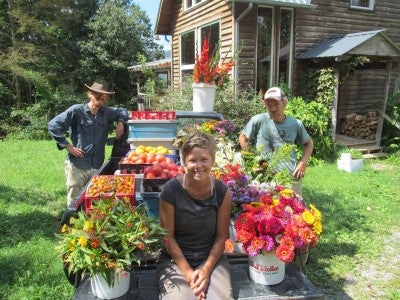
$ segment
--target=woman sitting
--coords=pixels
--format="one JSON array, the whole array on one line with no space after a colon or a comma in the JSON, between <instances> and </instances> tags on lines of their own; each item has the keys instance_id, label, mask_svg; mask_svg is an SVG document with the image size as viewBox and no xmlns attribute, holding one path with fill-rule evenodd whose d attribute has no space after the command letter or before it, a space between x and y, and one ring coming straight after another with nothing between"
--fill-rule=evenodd
<instances>
[{"instance_id":1,"label":"woman sitting","mask_svg":"<svg viewBox=\"0 0 400 300\"><path fill-rule=\"evenodd\" d=\"M225 241L228 237L231 201L227 186L220 181L211 176L211 169L214 165L216 147L213 136L198 132L189 136L182 146L182 158L188 172L169 181L165 186L160 197L160 213L161 225L169 232L164 241L164 248L157 269L160 292L159 299L187 300L192 299L231 299L231 286L228 260L223 254Z\"/></svg>"}]
</instances>

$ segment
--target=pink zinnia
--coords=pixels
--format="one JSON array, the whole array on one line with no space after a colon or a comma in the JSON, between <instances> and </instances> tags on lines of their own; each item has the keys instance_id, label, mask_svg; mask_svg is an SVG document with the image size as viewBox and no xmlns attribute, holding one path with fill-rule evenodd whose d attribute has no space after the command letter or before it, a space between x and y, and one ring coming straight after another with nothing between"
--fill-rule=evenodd
<instances>
[{"instance_id":1,"label":"pink zinnia","mask_svg":"<svg viewBox=\"0 0 400 300\"><path fill-rule=\"evenodd\" d=\"M276 236L276 235L281 233L284 229L280 221L277 217L271 216L259 223L258 228L259 232L264 235Z\"/></svg>"},{"instance_id":2,"label":"pink zinnia","mask_svg":"<svg viewBox=\"0 0 400 300\"><path fill-rule=\"evenodd\" d=\"M268 235L263 235L262 238L264 241L264 245L263 249L268 252L272 251L272 249L273 249L275 245L274 241L272 237Z\"/></svg>"}]
</instances>

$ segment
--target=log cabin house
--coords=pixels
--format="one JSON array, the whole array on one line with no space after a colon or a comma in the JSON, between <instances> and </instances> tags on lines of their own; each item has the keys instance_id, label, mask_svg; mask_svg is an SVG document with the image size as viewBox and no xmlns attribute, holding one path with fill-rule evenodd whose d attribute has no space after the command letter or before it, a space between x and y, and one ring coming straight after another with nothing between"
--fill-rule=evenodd
<instances>
[{"instance_id":1,"label":"log cabin house","mask_svg":"<svg viewBox=\"0 0 400 300\"><path fill-rule=\"evenodd\" d=\"M337 69L337 76L340 81L340 67L350 58L356 56L366 56L370 62L355 70L351 77L337 85L332 113L333 129L332 135L335 139L345 145L368 145L380 147L383 118L377 112L384 111L389 93L395 89L400 79L400 1L386 0L161 0L155 31L159 35L170 35L172 40L171 77L172 85L179 86L193 70L195 54L200 53L202 41L205 35L209 33L211 44L215 46L220 41L221 57L230 56L240 49L238 62L232 73L236 83L235 89L249 89L256 92L278 84L287 84L295 95L302 95L305 88L305 71L311 67L329 66ZM372 117L371 124L376 122L373 135L354 137L339 134L342 121L350 120L349 115L358 118L367 114Z\"/></svg>"}]
</instances>

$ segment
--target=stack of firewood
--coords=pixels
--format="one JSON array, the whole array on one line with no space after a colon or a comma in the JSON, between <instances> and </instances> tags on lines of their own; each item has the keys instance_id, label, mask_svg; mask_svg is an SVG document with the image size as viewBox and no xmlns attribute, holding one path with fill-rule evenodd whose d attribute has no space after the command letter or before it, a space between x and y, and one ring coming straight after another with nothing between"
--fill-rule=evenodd
<instances>
[{"instance_id":1,"label":"stack of firewood","mask_svg":"<svg viewBox=\"0 0 400 300\"><path fill-rule=\"evenodd\" d=\"M373 140L376 138L377 127L378 121L377 112L370 112L366 114L359 114L353 113L345 116L342 120L342 122L339 130L341 134L356 138L362 139Z\"/></svg>"}]
</instances>

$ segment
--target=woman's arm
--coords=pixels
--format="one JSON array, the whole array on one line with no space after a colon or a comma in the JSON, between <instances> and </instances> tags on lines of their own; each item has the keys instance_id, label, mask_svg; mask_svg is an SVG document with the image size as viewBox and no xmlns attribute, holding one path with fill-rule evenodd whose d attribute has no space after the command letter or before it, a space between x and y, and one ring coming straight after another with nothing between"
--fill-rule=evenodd
<instances>
[{"instance_id":1,"label":"woman's arm","mask_svg":"<svg viewBox=\"0 0 400 300\"><path fill-rule=\"evenodd\" d=\"M164 245L169 254L183 273L188 283L190 284L194 271L187 261L182 252L174 236L175 220L175 207L169 203L161 199L160 202L160 216L161 226L168 231L168 235L164 239Z\"/></svg>"},{"instance_id":2,"label":"woman's arm","mask_svg":"<svg viewBox=\"0 0 400 300\"><path fill-rule=\"evenodd\" d=\"M212 271L215 265L218 261L223 253L225 248L225 242L229 235L230 209L231 211L231 200L229 190L226 193L223 201L217 212L217 232L215 241L207 260L203 266L195 271L193 275L193 282L191 286L196 295L200 293L205 291L208 286L209 278Z\"/></svg>"}]
</instances>

